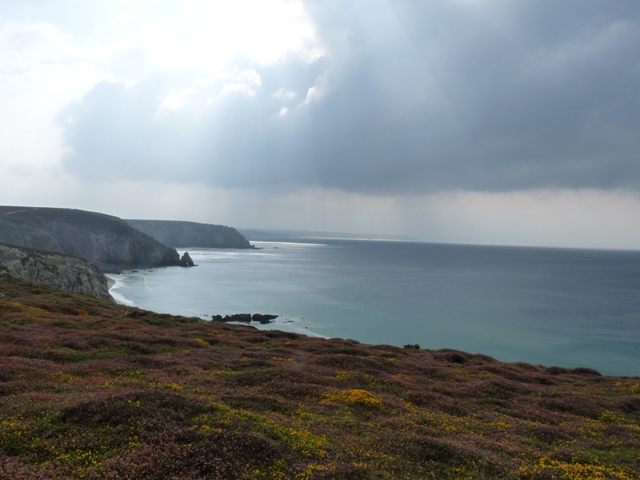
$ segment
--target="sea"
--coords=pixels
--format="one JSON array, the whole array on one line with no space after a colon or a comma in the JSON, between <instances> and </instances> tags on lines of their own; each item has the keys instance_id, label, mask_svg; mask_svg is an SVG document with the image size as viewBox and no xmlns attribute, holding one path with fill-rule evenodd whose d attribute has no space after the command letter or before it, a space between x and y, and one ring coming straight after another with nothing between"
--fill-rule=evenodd
<instances>
[{"instance_id":1,"label":"sea","mask_svg":"<svg viewBox=\"0 0 640 480\"><path fill-rule=\"evenodd\" d=\"M267 241L254 241L255 250L186 248L198 267L190 268L170 267L109 274L115 283L110 290L117 302L159 312L210 319L212 315L243 313L277 314L278 318L270 325L251 324L260 329L276 329L316 336L346 338L369 344L414 345L430 349L448 348L489 355L503 362L523 362L552 366L593 368L606 375L640 376L640 252L463 245L410 242L332 239L271 238Z\"/></svg>"}]
</instances>

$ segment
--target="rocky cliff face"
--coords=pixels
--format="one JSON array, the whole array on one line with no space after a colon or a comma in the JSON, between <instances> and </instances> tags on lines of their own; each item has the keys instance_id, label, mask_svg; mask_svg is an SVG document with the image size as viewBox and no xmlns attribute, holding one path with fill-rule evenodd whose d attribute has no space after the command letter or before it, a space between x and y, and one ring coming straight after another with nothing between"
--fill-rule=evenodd
<instances>
[{"instance_id":1,"label":"rocky cliff face","mask_svg":"<svg viewBox=\"0 0 640 480\"><path fill-rule=\"evenodd\" d=\"M220 225L203 224L194 222L151 220L125 220L128 224L154 238L164 244L177 248L197 247L202 248L239 248L246 249L252 247L248 240L234 228Z\"/></svg>"},{"instance_id":2,"label":"rocky cliff face","mask_svg":"<svg viewBox=\"0 0 640 480\"><path fill-rule=\"evenodd\" d=\"M97 266L83 259L63 254L58 254L4 244L0 244L0 274L7 274L13 277L21 278L32 282L43 283L74 292L93 295L98 298L105 300L114 301L108 291L107 279Z\"/></svg>"},{"instance_id":3,"label":"rocky cliff face","mask_svg":"<svg viewBox=\"0 0 640 480\"><path fill-rule=\"evenodd\" d=\"M70 209L22 207L0 207L0 242L37 249L65 253L84 258L95 263L104 271L116 271L128 268L144 268L175 265L179 265L179 256L175 249L168 247L132 227L117 217L96 213Z\"/></svg>"}]
</instances>

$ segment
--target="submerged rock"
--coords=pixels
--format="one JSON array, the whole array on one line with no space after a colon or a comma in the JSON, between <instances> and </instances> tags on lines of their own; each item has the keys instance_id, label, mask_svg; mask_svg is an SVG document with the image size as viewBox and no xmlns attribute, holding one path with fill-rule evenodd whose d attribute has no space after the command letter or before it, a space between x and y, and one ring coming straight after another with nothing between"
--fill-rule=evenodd
<instances>
[{"instance_id":1,"label":"submerged rock","mask_svg":"<svg viewBox=\"0 0 640 480\"><path fill-rule=\"evenodd\" d=\"M278 317L278 315L266 314L254 314L252 317L252 321L257 322L261 324L265 324L272 323L272 321Z\"/></svg>"},{"instance_id":2,"label":"submerged rock","mask_svg":"<svg viewBox=\"0 0 640 480\"><path fill-rule=\"evenodd\" d=\"M279 315L263 314L249 314L244 313L238 314L227 315L223 317L222 315L211 315L211 320L218 322L237 322L250 323L251 321L258 322L261 324L267 324L272 322Z\"/></svg>"},{"instance_id":3,"label":"submerged rock","mask_svg":"<svg viewBox=\"0 0 640 480\"><path fill-rule=\"evenodd\" d=\"M224 316L219 315L212 315L211 318L212 321L223 322L239 322L250 323L251 319L251 314L233 314Z\"/></svg>"}]
</instances>

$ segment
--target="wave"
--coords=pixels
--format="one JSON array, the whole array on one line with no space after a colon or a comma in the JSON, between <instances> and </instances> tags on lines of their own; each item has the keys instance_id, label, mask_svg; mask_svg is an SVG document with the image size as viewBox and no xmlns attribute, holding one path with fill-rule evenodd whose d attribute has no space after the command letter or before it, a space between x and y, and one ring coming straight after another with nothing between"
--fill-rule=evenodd
<instances>
[{"instance_id":1,"label":"wave","mask_svg":"<svg viewBox=\"0 0 640 480\"><path fill-rule=\"evenodd\" d=\"M113 274L104 275L113 281L113 285L109 288L109 292L116 302L123 305L130 306L136 306L134 302L133 302L120 293L116 291L120 288L126 286L124 279L127 277L123 275Z\"/></svg>"}]
</instances>

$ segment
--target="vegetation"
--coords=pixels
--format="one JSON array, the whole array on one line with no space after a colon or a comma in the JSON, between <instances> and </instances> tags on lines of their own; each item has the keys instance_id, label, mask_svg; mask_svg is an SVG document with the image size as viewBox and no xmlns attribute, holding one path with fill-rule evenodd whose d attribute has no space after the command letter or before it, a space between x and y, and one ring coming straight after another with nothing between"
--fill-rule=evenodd
<instances>
[{"instance_id":1,"label":"vegetation","mask_svg":"<svg viewBox=\"0 0 640 480\"><path fill-rule=\"evenodd\" d=\"M0 277L0 479L83 479L385 479L508 478L519 479L638 479L640 474L640 378L605 377L592 370L501 363L489 357L450 350L428 351L423 349L365 345L349 340L329 340L166 315L111 304L91 297L59 291L51 287Z\"/></svg>"}]
</instances>

